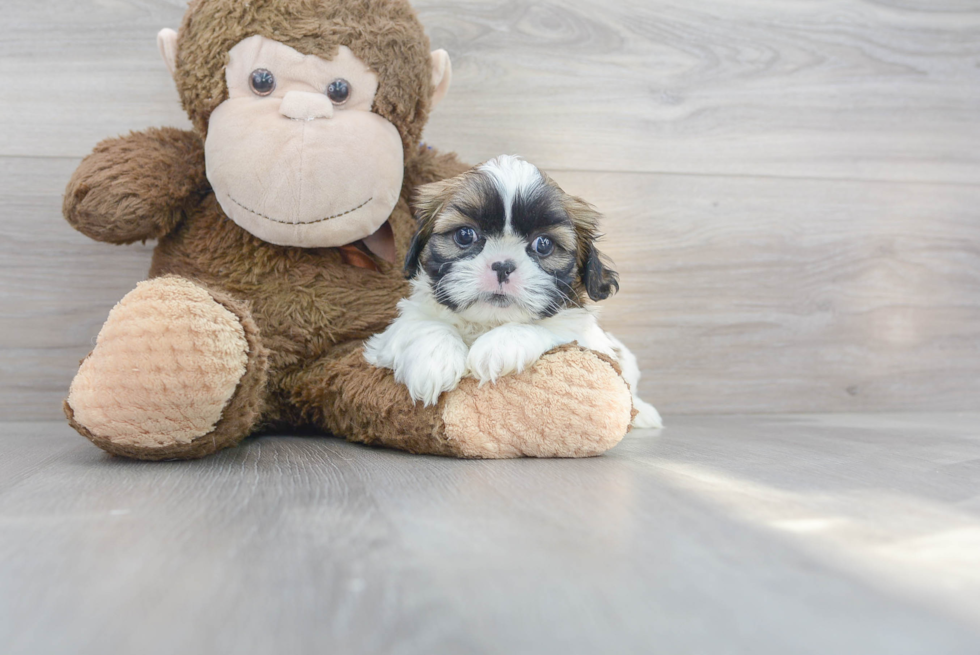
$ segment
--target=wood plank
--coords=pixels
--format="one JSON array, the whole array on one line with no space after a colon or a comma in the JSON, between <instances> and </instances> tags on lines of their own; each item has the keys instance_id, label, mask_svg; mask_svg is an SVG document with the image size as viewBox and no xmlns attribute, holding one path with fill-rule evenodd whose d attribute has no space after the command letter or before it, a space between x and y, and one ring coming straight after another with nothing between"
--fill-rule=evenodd
<instances>
[{"instance_id":1,"label":"wood plank","mask_svg":"<svg viewBox=\"0 0 980 655\"><path fill-rule=\"evenodd\" d=\"M416 4L436 46L448 48L454 59L454 88L432 119L426 139L476 162L507 151L523 154L548 169L733 174L973 183L980 178L980 49L980 6L966 0L856 2L803 0L789 4L777 0L681 2L674 0L640 1L418 0ZM17 91L0 97L0 155L81 157L101 138L156 124L188 125L155 47L154 34L163 26L177 26L183 9L181 0L49 0L6 0L0 34L0 65Z\"/></svg>"},{"instance_id":2,"label":"wood plank","mask_svg":"<svg viewBox=\"0 0 980 655\"><path fill-rule=\"evenodd\" d=\"M0 336L0 415L9 420L37 417L55 418L61 414L61 404L78 363L93 347L95 338L111 307L146 276L154 243L121 247L97 243L74 231L61 216L62 192L79 159L22 159L0 158L0 214L4 222L4 238L0 243Z\"/></svg>"},{"instance_id":3,"label":"wood plank","mask_svg":"<svg viewBox=\"0 0 980 655\"><path fill-rule=\"evenodd\" d=\"M980 220L980 187L752 178L561 172L555 177L567 190L592 200L606 215L605 249L614 259L622 278L622 293L605 303L604 323L636 351L645 375L640 390L666 413L971 409L980 395ZM110 308L146 274L152 245L120 247L91 242L70 229L60 215L61 191L77 160L0 159L0 215L5 216L5 238L0 244L0 336L0 411L6 419L55 419L77 363L89 350Z\"/></svg>"},{"instance_id":4,"label":"wood plank","mask_svg":"<svg viewBox=\"0 0 980 655\"><path fill-rule=\"evenodd\" d=\"M0 450L39 455L10 470L17 482L0 486L0 640L6 653L246 653L564 653L708 653L890 655L973 654L980 639L980 499L975 485L980 457L979 415L917 415L677 418L658 436L638 432L604 457L588 460L478 462L411 456L318 437L265 437L199 462L138 463L110 458L61 424L0 424Z\"/></svg>"},{"instance_id":5,"label":"wood plank","mask_svg":"<svg viewBox=\"0 0 980 655\"><path fill-rule=\"evenodd\" d=\"M949 410L977 408L980 391L980 187L631 174L558 173L555 178L570 192L589 198L606 214L606 249L622 273L622 292L606 303L605 324L638 354L645 377L640 386L644 396L669 413L820 411Z\"/></svg>"}]
</instances>

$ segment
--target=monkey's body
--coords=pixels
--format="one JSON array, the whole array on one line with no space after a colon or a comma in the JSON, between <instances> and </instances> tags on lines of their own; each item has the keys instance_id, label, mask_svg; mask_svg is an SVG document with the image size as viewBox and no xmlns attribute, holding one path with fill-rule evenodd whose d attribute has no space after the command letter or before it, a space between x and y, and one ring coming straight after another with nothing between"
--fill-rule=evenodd
<instances>
[{"instance_id":1,"label":"monkey's body","mask_svg":"<svg viewBox=\"0 0 980 655\"><path fill-rule=\"evenodd\" d=\"M436 407L417 405L387 371L371 367L362 357L361 342L387 327L408 287L400 266L368 253L369 266L353 265L340 247L281 246L259 239L228 217L205 173L205 143L196 132L156 129L102 142L76 171L65 196L65 216L76 228L95 239L119 244L158 238L148 281L143 283L113 309L94 350L83 363L64 406L71 423L81 433L109 452L142 459L197 458L233 445L259 428L312 425L347 439L419 452L467 457L580 456L600 454L626 433L631 416L630 393L616 366L603 356L574 346L555 350L526 372L480 388L470 381L444 396ZM394 239L395 261L402 262L415 227L408 201L415 187L456 175L467 168L454 157L430 149L406 146L400 196L386 219ZM391 109L391 119L403 135L417 135L427 107L407 122ZM403 20L403 2L367 0ZM218 5L233 6L231 0L198 0L188 14ZM184 99L198 127L205 123L192 110L200 95ZM492 424L481 418L490 410L500 415Z\"/></svg>"}]
</instances>

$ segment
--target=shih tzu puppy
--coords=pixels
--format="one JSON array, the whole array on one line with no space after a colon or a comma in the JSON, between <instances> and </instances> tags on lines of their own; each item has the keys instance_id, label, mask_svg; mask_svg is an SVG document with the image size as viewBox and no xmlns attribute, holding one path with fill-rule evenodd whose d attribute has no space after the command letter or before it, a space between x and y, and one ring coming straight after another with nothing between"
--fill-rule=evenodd
<instances>
[{"instance_id":1,"label":"shih tzu puppy","mask_svg":"<svg viewBox=\"0 0 980 655\"><path fill-rule=\"evenodd\" d=\"M595 307L587 302L606 299L619 288L617 274L606 265L596 247L599 214L588 203L568 195L530 163L514 156L500 156L456 177L420 187L416 201L418 228L406 258L406 274L412 278L412 294L398 303L399 317L383 332L372 337L365 345L365 359L375 366L392 369L396 380L407 387L413 399L434 405L441 393L455 388L464 375L489 383L507 374L523 370L552 348L572 341L616 359L633 393L636 427L662 427L657 409L635 396L640 373L635 357L622 343L599 327Z\"/></svg>"}]
</instances>

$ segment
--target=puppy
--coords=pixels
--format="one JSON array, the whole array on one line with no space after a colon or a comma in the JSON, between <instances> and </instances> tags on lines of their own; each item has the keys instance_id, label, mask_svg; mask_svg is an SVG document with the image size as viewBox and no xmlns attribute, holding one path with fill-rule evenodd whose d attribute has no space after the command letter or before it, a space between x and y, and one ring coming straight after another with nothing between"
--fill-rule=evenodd
<instances>
[{"instance_id":1,"label":"puppy","mask_svg":"<svg viewBox=\"0 0 980 655\"><path fill-rule=\"evenodd\" d=\"M586 303L605 299L619 289L617 274L606 265L596 247L599 214L587 203L564 193L551 179L521 158L501 155L457 177L420 187L416 200L417 230L406 258L406 273L412 280L412 294L398 303L399 316L383 333L373 336L365 345L365 359L375 366L392 369L396 380L407 386L413 399L434 405L441 393L455 388L464 375L485 383L524 369L554 347L573 342L616 359L633 393L633 403L638 412L632 425L645 428L663 426L658 411L635 395L640 374L636 358L622 343L599 327L595 307Z\"/></svg>"}]
</instances>

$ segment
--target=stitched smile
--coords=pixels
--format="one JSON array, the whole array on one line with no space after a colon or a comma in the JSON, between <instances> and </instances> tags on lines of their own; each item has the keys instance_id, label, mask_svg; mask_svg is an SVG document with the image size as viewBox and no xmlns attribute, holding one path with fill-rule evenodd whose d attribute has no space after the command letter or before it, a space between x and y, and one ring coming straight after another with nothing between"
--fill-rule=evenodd
<instances>
[{"instance_id":1,"label":"stitched smile","mask_svg":"<svg viewBox=\"0 0 980 655\"><path fill-rule=\"evenodd\" d=\"M257 216L276 223L288 225L308 225L326 221L349 214L365 206L373 200L373 196L368 199L359 205L346 211L330 216L312 221L304 222L293 222L276 219L257 212L247 207L228 194L228 198L232 200L236 205Z\"/></svg>"}]
</instances>

